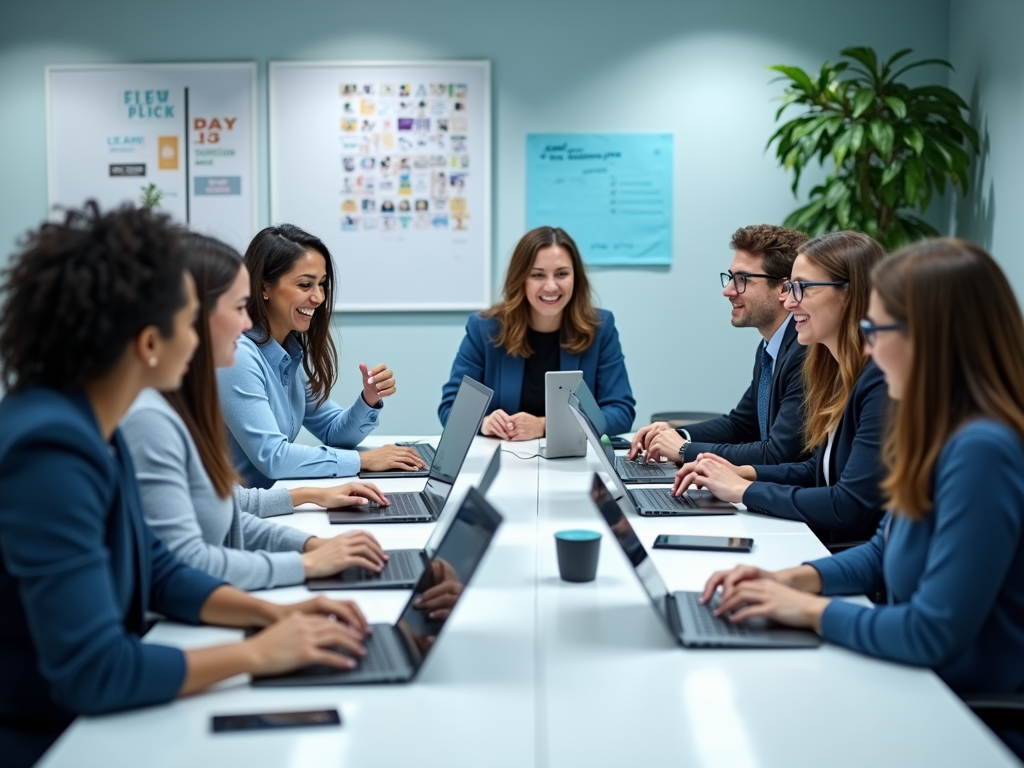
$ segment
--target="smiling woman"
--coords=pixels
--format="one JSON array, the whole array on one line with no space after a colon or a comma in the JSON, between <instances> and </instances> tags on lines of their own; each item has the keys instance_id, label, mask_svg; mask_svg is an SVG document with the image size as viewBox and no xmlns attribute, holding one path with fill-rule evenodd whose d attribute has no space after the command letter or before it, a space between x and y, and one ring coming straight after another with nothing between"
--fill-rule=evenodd
<instances>
[{"instance_id":1,"label":"smiling woman","mask_svg":"<svg viewBox=\"0 0 1024 768\"><path fill-rule=\"evenodd\" d=\"M531 440L545 435L544 377L547 371L583 370L583 377L606 417L609 435L627 431L632 427L635 406L612 313L593 307L589 281L576 244L564 230L542 226L526 233L516 246L507 271L502 300L484 312L471 316L448 382L443 386L439 417L445 424L463 375L468 375L495 390L490 411L480 428L483 434L509 440Z\"/></svg>"},{"instance_id":2,"label":"smiling woman","mask_svg":"<svg viewBox=\"0 0 1024 768\"><path fill-rule=\"evenodd\" d=\"M219 391L235 464L244 481L250 486L268 488L279 478L353 476L362 470L419 469L424 465L418 453L408 448L389 446L357 453L352 449L376 426L383 399L397 391L393 374L383 363L371 369L361 362L362 390L353 405L345 410L328 398L337 376L337 354L329 333L334 281L332 258L323 241L297 227L287 224L266 228L256 235L244 256L251 280L248 311L254 326L240 339L236 366L218 370ZM320 447L293 444L303 425L323 443Z\"/></svg>"}]
</instances>

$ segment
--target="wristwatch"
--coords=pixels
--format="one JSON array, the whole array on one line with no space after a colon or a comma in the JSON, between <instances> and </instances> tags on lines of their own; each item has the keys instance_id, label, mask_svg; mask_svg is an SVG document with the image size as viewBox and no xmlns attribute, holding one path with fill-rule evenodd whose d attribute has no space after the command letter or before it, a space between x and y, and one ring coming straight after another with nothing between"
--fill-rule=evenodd
<instances>
[{"instance_id":1,"label":"wristwatch","mask_svg":"<svg viewBox=\"0 0 1024 768\"><path fill-rule=\"evenodd\" d=\"M687 449L691 442L687 437L683 436L683 441L679 449L678 454L680 458L685 462L685 454Z\"/></svg>"}]
</instances>

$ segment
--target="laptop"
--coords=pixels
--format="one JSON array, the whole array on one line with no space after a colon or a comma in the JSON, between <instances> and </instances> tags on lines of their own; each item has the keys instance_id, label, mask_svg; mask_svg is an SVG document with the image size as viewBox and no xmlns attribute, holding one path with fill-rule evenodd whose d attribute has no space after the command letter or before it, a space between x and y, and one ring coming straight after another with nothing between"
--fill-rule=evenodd
<instances>
[{"instance_id":1,"label":"laptop","mask_svg":"<svg viewBox=\"0 0 1024 768\"><path fill-rule=\"evenodd\" d=\"M669 593L651 558L636 535L621 507L614 499L599 475L595 473L593 477L591 496L594 503L632 567L663 624L680 645L687 647L730 648L810 648L820 646L821 638L812 631L787 627L769 620L756 619L734 624L725 617L716 617L713 612L718 599L718 595L707 605L699 603L700 592L677 591Z\"/></svg>"},{"instance_id":2,"label":"laptop","mask_svg":"<svg viewBox=\"0 0 1024 768\"><path fill-rule=\"evenodd\" d=\"M686 516L731 515L737 512L735 505L716 498L708 490L689 490L679 497L673 497L670 488L641 488L629 490L615 471L613 462L614 452L602 444L591 423L580 409L574 398L570 398L569 408L586 435L608 475L617 488L621 499L628 503L637 514L644 516Z\"/></svg>"},{"instance_id":3,"label":"laptop","mask_svg":"<svg viewBox=\"0 0 1024 768\"><path fill-rule=\"evenodd\" d=\"M502 517L475 488L470 488L425 570L420 577L396 624L374 624L363 642L368 653L353 670L341 670L323 665L312 665L287 674L252 679L253 686L284 686L333 685L410 682L418 674L483 558L502 521ZM429 610L414 607L415 602L426 590L449 582L457 588L450 591L451 596L447 616L431 618Z\"/></svg>"},{"instance_id":4,"label":"laptop","mask_svg":"<svg viewBox=\"0 0 1024 768\"><path fill-rule=\"evenodd\" d=\"M606 419L584 380L582 371L550 371L545 374L545 394L546 440L540 451L541 456L548 459L586 456L587 438L568 409L569 396L576 395L581 409L590 419L599 435L606 433Z\"/></svg>"},{"instance_id":5,"label":"laptop","mask_svg":"<svg viewBox=\"0 0 1024 768\"><path fill-rule=\"evenodd\" d=\"M446 530L446 515L442 515L423 549L386 550L389 559L380 573L357 567L348 568L331 577L306 580L306 586L311 590L370 589L409 589L414 587L428 564L435 554ZM500 469L501 451L499 447L494 452L477 486L480 495L485 497Z\"/></svg>"},{"instance_id":6,"label":"laptop","mask_svg":"<svg viewBox=\"0 0 1024 768\"><path fill-rule=\"evenodd\" d=\"M478 432L492 395L492 390L465 375L459 388L446 425L430 466L428 479L424 491L387 493L391 505L383 506L373 503L328 509L329 521L334 524L430 522L438 519L475 436Z\"/></svg>"}]
</instances>

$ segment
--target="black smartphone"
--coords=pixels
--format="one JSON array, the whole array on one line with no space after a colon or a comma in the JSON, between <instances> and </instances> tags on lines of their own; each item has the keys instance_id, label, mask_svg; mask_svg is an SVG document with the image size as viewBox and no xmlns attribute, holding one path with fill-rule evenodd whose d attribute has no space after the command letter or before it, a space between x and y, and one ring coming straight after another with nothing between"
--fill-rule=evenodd
<instances>
[{"instance_id":1,"label":"black smartphone","mask_svg":"<svg viewBox=\"0 0 1024 768\"><path fill-rule=\"evenodd\" d=\"M610 436L609 438L612 448L616 450L627 449L630 447L631 443L628 439L618 436Z\"/></svg>"},{"instance_id":2,"label":"black smartphone","mask_svg":"<svg viewBox=\"0 0 1024 768\"><path fill-rule=\"evenodd\" d=\"M337 726L341 724L340 714L334 709L321 710L212 716L212 729L215 733L226 732L298 727L323 726Z\"/></svg>"},{"instance_id":3,"label":"black smartphone","mask_svg":"<svg viewBox=\"0 0 1024 768\"><path fill-rule=\"evenodd\" d=\"M750 552L754 543L753 538L670 535L662 534L655 539L654 548L736 552Z\"/></svg>"}]
</instances>

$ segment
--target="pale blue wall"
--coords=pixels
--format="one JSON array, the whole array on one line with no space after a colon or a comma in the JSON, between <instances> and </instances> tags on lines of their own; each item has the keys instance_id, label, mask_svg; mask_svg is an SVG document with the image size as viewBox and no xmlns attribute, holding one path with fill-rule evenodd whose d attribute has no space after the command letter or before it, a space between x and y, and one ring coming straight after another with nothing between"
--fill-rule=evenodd
<instances>
[{"instance_id":1,"label":"pale blue wall","mask_svg":"<svg viewBox=\"0 0 1024 768\"><path fill-rule=\"evenodd\" d=\"M952 208L956 233L988 248L999 261L1013 283L1018 299L1024 296L1024 239L1021 235L1021 223L1024 210L1024 49L1021 45L1021 34L1024 29L1024 4L1016 0L952 0L951 5L951 54L958 67L950 82L975 107L973 121L981 134L982 152L974 167L973 188L965 200L958 201Z\"/></svg>"},{"instance_id":2,"label":"pale blue wall","mask_svg":"<svg viewBox=\"0 0 1024 768\"><path fill-rule=\"evenodd\" d=\"M603 269L592 275L603 306L615 311L637 400L639 425L655 410L674 407L728 410L748 383L756 332L732 330L716 276L729 262L728 237L740 225L781 221L794 206L787 179L763 149L773 127L775 87L765 65L786 62L812 69L847 45L870 44L883 53L910 46L921 56L947 56L950 36L948 0L862 0L854 4L824 0L523 0L501 4L479 0L398 0L354 3L323 0L178 0L174 3L4 0L0 13L0 253L9 253L17 236L46 217L44 65L60 63L255 59L261 64L261 219L267 220L265 64L270 59L380 59L487 58L493 61L494 147L494 255L498 285L509 253L525 226L525 134L546 131L671 131L676 137L675 262L671 269ZM396 315L345 315L339 322L343 377L335 394L343 402L356 396L356 362L386 360L398 373L400 394L389 403L381 432L437 432L436 404L462 333L464 314Z\"/></svg>"}]
</instances>

